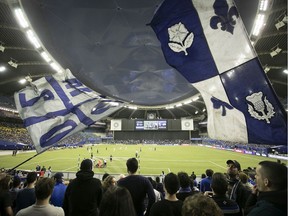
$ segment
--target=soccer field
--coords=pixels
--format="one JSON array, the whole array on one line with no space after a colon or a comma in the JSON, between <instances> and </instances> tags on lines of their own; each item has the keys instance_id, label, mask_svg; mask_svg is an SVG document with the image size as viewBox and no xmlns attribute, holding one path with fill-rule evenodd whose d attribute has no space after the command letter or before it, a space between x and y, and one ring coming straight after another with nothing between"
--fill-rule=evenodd
<instances>
[{"instance_id":1,"label":"soccer field","mask_svg":"<svg viewBox=\"0 0 288 216\"><path fill-rule=\"evenodd\" d=\"M93 146L89 145L86 145L81 148L69 149L49 150L39 155L17 168L17 169L28 170L35 170L36 165L39 164L42 168L43 164L47 169L50 165L53 172L61 171L66 172L77 172L79 164L85 158L91 158L91 148L95 159L107 159L107 168L94 168L95 173L126 174L126 160L135 156L137 150L139 156L140 173L144 175L160 175L163 170L165 173L172 172L185 171L190 175L193 170L198 177L208 168L212 169L216 172L226 172L226 161L229 159L236 159L241 165L242 169L246 169L248 167L256 167L259 162L263 160L267 160L276 161L276 159L267 158L265 157L248 155L231 151L221 150L200 146L172 146L150 145L112 145L98 144ZM36 154L36 152L30 152L28 153L18 153L16 157L11 155L4 155L0 156L0 168L11 168L17 165ZM113 157L113 161L108 160L111 154Z\"/></svg>"}]
</instances>

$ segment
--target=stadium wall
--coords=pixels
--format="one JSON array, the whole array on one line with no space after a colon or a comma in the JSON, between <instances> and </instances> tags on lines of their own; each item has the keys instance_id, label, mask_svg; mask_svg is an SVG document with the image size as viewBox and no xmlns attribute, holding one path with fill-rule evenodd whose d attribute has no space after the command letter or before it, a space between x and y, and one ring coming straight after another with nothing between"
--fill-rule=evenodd
<instances>
[{"instance_id":1,"label":"stadium wall","mask_svg":"<svg viewBox=\"0 0 288 216\"><path fill-rule=\"evenodd\" d=\"M117 140L175 140L179 139L184 140L189 140L189 131L115 131L114 134L114 139Z\"/></svg>"}]
</instances>

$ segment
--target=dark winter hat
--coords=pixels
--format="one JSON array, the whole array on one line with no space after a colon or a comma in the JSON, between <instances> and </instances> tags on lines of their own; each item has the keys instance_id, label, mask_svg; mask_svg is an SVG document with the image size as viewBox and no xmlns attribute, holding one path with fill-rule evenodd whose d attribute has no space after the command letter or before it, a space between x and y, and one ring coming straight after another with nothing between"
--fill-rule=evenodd
<instances>
[{"instance_id":1,"label":"dark winter hat","mask_svg":"<svg viewBox=\"0 0 288 216\"><path fill-rule=\"evenodd\" d=\"M62 172L57 172L56 174L55 172L54 179L58 182L62 181L63 176L64 176Z\"/></svg>"},{"instance_id":2,"label":"dark winter hat","mask_svg":"<svg viewBox=\"0 0 288 216\"><path fill-rule=\"evenodd\" d=\"M91 171L93 166L92 160L90 159L86 159L82 161L81 164L80 169L83 171Z\"/></svg>"},{"instance_id":3,"label":"dark winter hat","mask_svg":"<svg viewBox=\"0 0 288 216\"><path fill-rule=\"evenodd\" d=\"M240 163L238 161L234 160L227 160L226 164L228 165L229 164L233 164L240 172L241 168Z\"/></svg>"}]
</instances>

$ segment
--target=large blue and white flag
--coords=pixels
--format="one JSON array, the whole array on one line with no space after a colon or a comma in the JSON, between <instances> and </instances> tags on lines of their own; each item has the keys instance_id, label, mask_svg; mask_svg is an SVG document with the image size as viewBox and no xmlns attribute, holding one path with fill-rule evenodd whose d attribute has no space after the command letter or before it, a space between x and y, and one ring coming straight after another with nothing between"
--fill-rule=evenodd
<instances>
[{"instance_id":1,"label":"large blue and white flag","mask_svg":"<svg viewBox=\"0 0 288 216\"><path fill-rule=\"evenodd\" d=\"M160 41L164 55L168 64L175 68L194 86L198 89L202 96L206 105L208 114L208 133L211 138L230 141L249 143L287 145L287 116L264 72L246 33L243 23L232 0L165 0L156 12L150 24Z\"/></svg>"},{"instance_id":2,"label":"large blue and white flag","mask_svg":"<svg viewBox=\"0 0 288 216\"><path fill-rule=\"evenodd\" d=\"M29 86L14 95L16 106L20 116L24 122L24 126L27 128L37 152L39 153L55 144L59 141L82 130L97 121L120 109L124 104L121 102L99 97L96 93L76 79L68 69L65 73L44 77L35 81Z\"/></svg>"}]
</instances>

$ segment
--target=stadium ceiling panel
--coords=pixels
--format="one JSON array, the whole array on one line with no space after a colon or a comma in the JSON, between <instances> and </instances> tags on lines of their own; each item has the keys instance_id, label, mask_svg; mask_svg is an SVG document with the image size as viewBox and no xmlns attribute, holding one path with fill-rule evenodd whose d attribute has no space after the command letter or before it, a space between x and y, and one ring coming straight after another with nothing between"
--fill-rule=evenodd
<instances>
[{"instance_id":1,"label":"stadium ceiling panel","mask_svg":"<svg viewBox=\"0 0 288 216\"><path fill-rule=\"evenodd\" d=\"M33 80L55 73L54 69L40 56L41 51L46 51L64 68L69 68L75 76L88 86L101 94L122 100L130 103L139 108L136 110L125 107L109 117L114 118L146 118L149 111L156 113L157 117L170 119L184 117L190 117L204 119L206 114L205 106L201 97L197 100L192 99L199 92L193 87L174 69L167 65L163 56L159 42L151 28L145 24L150 22L154 12L162 0L143 0L139 1L129 0L82 1L60 0L31 0L27 1L9 0L0 0L0 101L13 107L13 97L13 93L25 87L18 81L28 76ZM236 0L236 4L262 64L278 96L287 110L287 74L283 73L287 66L287 2L283 0L274 0L246 1ZM14 10L19 7L23 9L31 25L32 29L37 35L45 49L39 50L29 42L24 31L15 20ZM265 13L266 23L260 34L256 38L252 33L259 10L260 3L268 1L269 11Z\"/></svg>"}]
</instances>

